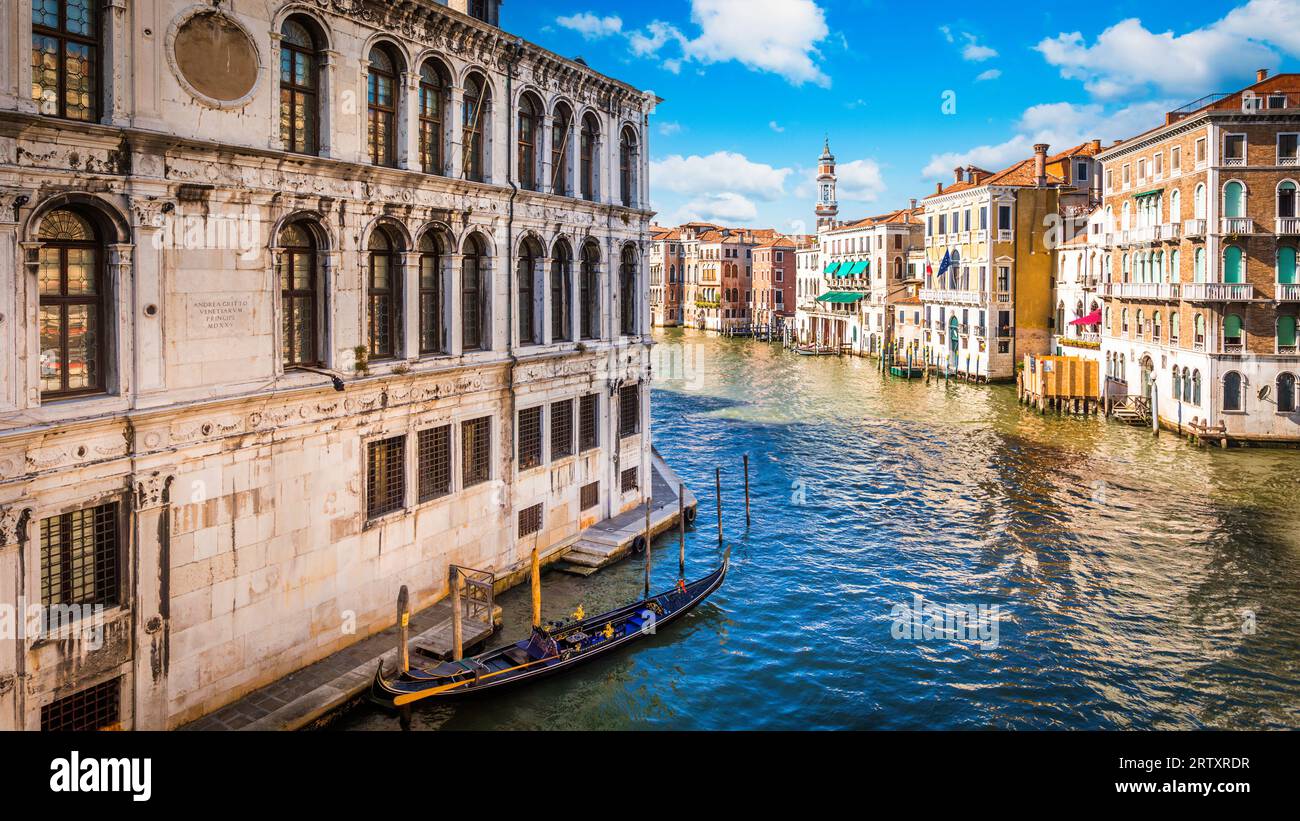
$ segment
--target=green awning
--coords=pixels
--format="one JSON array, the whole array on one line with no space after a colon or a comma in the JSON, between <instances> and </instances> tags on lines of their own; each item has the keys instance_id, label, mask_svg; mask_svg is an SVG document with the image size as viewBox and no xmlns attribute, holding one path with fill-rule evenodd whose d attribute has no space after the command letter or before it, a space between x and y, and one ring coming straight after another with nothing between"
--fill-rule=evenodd
<instances>
[{"instance_id":1,"label":"green awning","mask_svg":"<svg viewBox=\"0 0 1300 821\"><path fill-rule=\"evenodd\" d=\"M840 263L836 262L832 262L824 269L824 274L830 275L840 267Z\"/></svg>"},{"instance_id":2,"label":"green awning","mask_svg":"<svg viewBox=\"0 0 1300 821\"><path fill-rule=\"evenodd\" d=\"M1136 193L1133 195L1136 200L1144 197L1158 195L1163 193L1164 189L1152 189L1144 192Z\"/></svg>"},{"instance_id":3,"label":"green awning","mask_svg":"<svg viewBox=\"0 0 1300 821\"><path fill-rule=\"evenodd\" d=\"M861 300L865 297L865 293L846 291L841 292L829 292L816 298L816 301L825 303L838 304L851 304Z\"/></svg>"},{"instance_id":4,"label":"green awning","mask_svg":"<svg viewBox=\"0 0 1300 821\"><path fill-rule=\"evenodd\" d=\"M852 263L851 267L845 272L840 273L843 276L859 276L869 269L870 261L860 261L858 262Z\"/></svg>"}]
</instances>

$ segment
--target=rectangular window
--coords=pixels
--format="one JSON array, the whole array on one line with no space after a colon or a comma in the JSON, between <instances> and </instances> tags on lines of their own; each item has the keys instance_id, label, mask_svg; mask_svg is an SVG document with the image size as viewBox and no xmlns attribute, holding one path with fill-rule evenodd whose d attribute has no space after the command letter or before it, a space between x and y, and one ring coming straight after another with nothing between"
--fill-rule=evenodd
<instances>
[{"instance_id":1,"label":"rectangular window","mask_svg":"<svg viewBox=\"0 0 1300 821\"><path fill-rule=\"evenodd\" d=\"M640 384L624 386L620 389L619 414L620 438L630 437L640 432Z\"/></svg>"},{"instance_id":2,"label":"rectangular window","mask_svg":"<svg viewBox=\"0 0 1300 821\"><path fill-rule=\"evenodd\" d=\"M462 450L461 454L463 473L462 487L466 488L486 482L490 479L491 430L491 416L462 422Z\"/></svg>"},{"instance_id":3,"label":"rectangular window","mask_svg":"<svg viewBox=\"0 0 1300 821\"><path fill-rule=\"evenodd\" d=\"M1181 147L1176 146L1171 148L1170 152L1171 160L1170 166L1171 168L1171 173L1177 173L1181 171Z\"/></svg>"},{"instance_id":4,"label":"rectangular window","mask_svg":"<svg viewBox=\"0 0 1300 821\"><path fill-rule=\"evenodd\" d=\"M1206 162L1206 138L1202 137L1195 141L1195 150L1194 152L1195 162L1198 166Z\"/></svg>"},{"instance_id":5,"label":"rectangular window","mask_svg":"<svg viewBox=\"0 0 1300 821\"><path fill-rule=\"evenodd\" d=\"M1153 172L1156 178L1159 178L1163 176L1163 153L1155 153L1153 160Z\"/></svg>"},{"instance_id":6,"label":"rectangular window","mask_svg":"<svg viewBox=\"0 0 1300 821\"><path fill-rule=\"evenodd\" d=\"M1145 180L1147 177L1147 161L1144 159L1139 159L1137 163L1137 176L1139 180Z\"/></svg>"},{"instance_id":7,"label":"rectangular window","mask_svg":"<svg viewBox=\"0 0 1300 821\"><path fill-rule=\"evenodd\" d=\"M1089 177L1089 168L1087 162L1076 163L1076 181L1081 182L1087 181Z\"/></svg>"},{"instance_id":8,"label":"rectangular window","mask_svg":"<svg viewBox=\"0 0 1300 821\"><path fill-rule=\"evenodd\" d=\"M368 443L367 485L367 516L372 519L403 508L405 501L405 484L404 435Z\"/></svg>"},{"instance_id":9,"label":"rectangular window","mask_svg":"<svg viewBox=\"0 0 1300 821\"><path fill-rule=\"evenodd\" d=\"M639 486L639 468L630 468L622 471L621 476L621 493L627 493L637 490Z\"/></svg>"},{"instance_id":10,"label":"rectangular window","mask_svg":"<svg viewBox=\"0 0 1300 821\"><path fill-rule=\"evenodd\" d=\"M582 486L580 493L580 510L585 511L596 507L599 503L599 482L593 482Z\"/></svg>"},{"instance_id":11,"label":"rectangular window","mask_svg":"<svg viewBox=\"0 0 1300 821\"><path fill-rule=\"evenodd\" d=\"M1124 187L1128 187L1131 183L1131 169L1130 165L1126 164L1122 166L1122 183Z\"/></svg>"},{"instance_id":12,"label":"rectangular window","mask_svg":"<svg viewBox=\"0 0 1300 821\"><path fill-rule=\"evenodd\" d=\"M542 464L543 453L542 440L542 406L520 410L518 416L518 464L521 471L537 467Z\"/></svg>"},{"instance_id":13,"label":"rectangular window","mask_svg":"<svg viewBox=\"0 0 1300 821\"><path fill-rule=\"evenodd\" d=\"M42 602L46 607L67 605L112 607L120 603L120 571L119 506L116 501L43 519L40 526Z\"/></svg>"},{"instance_id":14,"label":"rectangular window","mask_svg":"<svg viewBox=\"0 0 1300 821\"><path fill-rule=\"evenodd\" d=\"M1246 138L1244 134L1227 134L1224 139L1224 158L1225 164L1231 164L1240 165L1245 163L1246 153Z\"/></svg>"},{"instance_id":15,"label":"rectangular window","mask_svg":"<svg viewBox=\"0 0 1300 821\"><path fill-rule=\"evenodd\" d=\"M598 418L598 408L599 396L595 394L588 394L580 398L579 417L579 450L583 452L599 447Z\"/></svg>"},{"instance_id":16,"label":"rectangular window","mask_svg":"<svg viewBox=\"0 0 1300 821\"><path fill-rule=\"evenodd\" d=\"M451 490L452 463L451 446L451 425L420 431L418 435L418 465L417 469L419 501L424 502L450 494Z\"/></svg>"},{"instance_id":17,"label":"rectangular window","mask_svg":"<svg viewBox=\"0 0 1300 821\"><path fill-rule=\"evenodd\" d=\"M1105 189L1111 192L1114 188L1114 172L1109 170L1105 172Z\"/></svg>"},{"instance_id":18,"label":"rectangular window","mask_svg":"<svg viewBox=\"0 0 1300 821\"><path fill-rule=\"evenodd\" d=\"M573 455L574 451L573 430L573 400L567 400L551 404L551 461Z\"/></svg>"},{"instance_id":19,"label":"rectangular window","mask_svg":"<svg viewBox=\"0 0 1300 821\"><path fill-rule=\"evenodd\" d=\"M518 535L522 537L538 533L542 529L543 517L543 504L540 503L524 509L519 512L519 530Z\"/></svg>"},{"instance_id":20,"label":"rectangular window","mask_svg":"<svg viewBox=\"0 0 1300 821\"><path fill-rule=\"evenodd\" d=\"M45 0L32 4L32 96L41 114L88 122L98 121L100 23L96 0Z\"/></svg>"},{"instance_id":21,"label":"rectangular window","mask_svg":"<svg viewBox=\"0 0 1300 821\"><path fill-rule=\"evenodd\" d=\"M120 700L121 678L119 677L82 690L57 700L41 708L41 732L69 731L74 732L86 732L116 728L120 720Z\"/></svg>"},{"instance_id":22,"label":"rectangular window","mask_svg":"<svg viewBox=\"0 0 1300 821\"><path fill-rule=\"evenodd\" d=\"M1278 164L1283 165L1296 165L1298 156L1300 156L1300 152L1298 152L1298 140L1300 140L1300 134L1292 133L1286 133L1278 135Z\"/></svg>"},{"instance_id":23,"label":"rectangular window","mask_svg":"<svg viewBox=\"0 0 1300 821\"><path fill-rule=\"evenodd\" d=\"M999 230L1012 230L1012 208L1008 205L999 205L998 210Z\"/></svg>"}]
</instances>

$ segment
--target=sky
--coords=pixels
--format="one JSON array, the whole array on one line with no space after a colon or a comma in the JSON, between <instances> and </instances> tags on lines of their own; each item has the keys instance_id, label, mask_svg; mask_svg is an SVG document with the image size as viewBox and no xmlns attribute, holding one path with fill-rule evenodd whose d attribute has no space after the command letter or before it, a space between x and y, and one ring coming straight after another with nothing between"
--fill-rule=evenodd
<instances>
[{"instance_id":1,"label":"sky","mask_svg":"<svg viewBox=\"0 0 1300 821\"><path fill-rule=\"evenodd\" d=\"M1096 137L1107 144L1163 123L1164 112L1214 92L1234 91L1254 82L1255 70L1300 71L1300 0L1073 2L950 3L859 0L505 0L501 27L566 57L581 57L594 69L665 99L650 119L651 202L663 226L700 219L732 226L773 227L790 234L814 231L815 174L824 138L838 159L840 219L854 219L894 210L934 192L936 182L951 182L954 167L970 163L995 171L1032 155L1032 144L1045 141L1057 151Z\"/></svg>"}]
</instances>

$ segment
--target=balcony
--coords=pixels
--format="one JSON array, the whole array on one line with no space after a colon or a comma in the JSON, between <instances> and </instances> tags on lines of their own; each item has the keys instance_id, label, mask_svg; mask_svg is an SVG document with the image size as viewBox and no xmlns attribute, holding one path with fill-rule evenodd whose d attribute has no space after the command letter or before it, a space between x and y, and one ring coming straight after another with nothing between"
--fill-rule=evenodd
<instances>
[{"instance_id":1,"label":"balcony","mask_svg":"<svg viewBox=\"0 0 1300 821\"><path fill-rule=\"evenodd\" d=\"M936 289L920 289L920 299L924 302L935 302L974 305L982 305L985 297L980 291Z\"/></svg>"},{"instance_id":2,"label":"balcony","mask_svg":"<svg viewBox=\"0 0 1300 821\"><path fill-rule=\"evenodd\" d=\"M1300 284L1285 284L1279 283L1276 288L1276 301L1281 302L1300 302Z\"/></svg>"},{"instance_id":3,"label":"balcony","mask_svg":"<svg viewBox=\"0 0 1300 821\"><path fill-rule=\"evenodd\" d=\"M1010 243L1014 241L1014 231L1009 229L999 229L997 232L997 242L1002 243Z\"/></svg>"},{"instance_id":4,"label":"balcony","mask_svg":"<svg viewBox=\"0 0 1300 821\"><path fill-rule=\"evenodd\" d=\"M1221 221L1221 230L1223 234L1229 235L1254 234L1254 224L1251 218L1225 217Z\"/></svg>"},{"instance_id":5,"label":"balcony","mask_svg":"<svg viewBox=\"0 0 1300 821\"><path fill-rule=\"evenodd\" d=\"M1207 221L1203 218L1187 219L1183 224L1183 235L1188 238L1197 237L1205 237L1207 230Z\"/></svg>"},{"instance_id":6,"label":"balcony","mask_svg":"<svg viewBox=\"0 0 1300 821\"><path fill-rule=\"evenodd\" d=\"M1254 297L1254 285L1246 283L1185 283L1181 285L1181 298L1190 302L1242 302L1251 301Z\"/></svg>"},{"instance_id":7,"label":"balcony","mask_svg":"<svg viewBox=\"0 0 1300 821\"><path fill-rule=\"evenodd\" d=\"M1181 223L1166 223L1159 227L1160 233L1159 240L1165 242L1176 242L1180 239L1181 231Z\"/></svg>"},{"instance_id":8,"label":"balcony","mask_svg":"<svg viewBox=\"0 0 1300 821\"><path fill-rule=\"evenodd\" d=\"M979 243L987 242L987 231L983 229L976 231L972 234L973 242Z\"/></svg>"},{"instance_id":9,"label":"balcony","mask_svg":"<svg viewBox=\"0 0 1300 821\"><path fill-rule=\"evenodd\" d=\"M1179 299L1179 284L1175 283L1132 282L1126 283L1106 282L1101 284L1101 292L1104 298L1112 298L1142 300L1175 301Z\"/></svg>"},{"instance_id":10,"label":"balcony","mask_svg":"<svg viewBox=\"0 0 1300 821\"><path fill-rule=\"evenodd\" d=\"M1275 221L1275 233L1278 235L1289 235L1291 236L1300 235L1300 218L1296 217L1278 217Z\"/></svg>"}]
</instances>

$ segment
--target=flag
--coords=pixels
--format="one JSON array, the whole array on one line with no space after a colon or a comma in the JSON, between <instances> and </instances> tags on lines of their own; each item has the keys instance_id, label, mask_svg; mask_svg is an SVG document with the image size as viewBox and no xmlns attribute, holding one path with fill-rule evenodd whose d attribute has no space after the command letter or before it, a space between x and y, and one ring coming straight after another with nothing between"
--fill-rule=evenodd
<instances>
[{"instance_id":1,"label":"flag","mask_svg":"<svg viewBox=\"0 0 1300 821\"><path fill-rule=\"evenodd\" d=\"M938 277L941 280L952 264L951 255L949 251L945 251L945 254L941 262Z\"/></svg>"}]
</instances>

